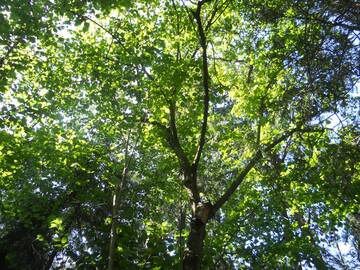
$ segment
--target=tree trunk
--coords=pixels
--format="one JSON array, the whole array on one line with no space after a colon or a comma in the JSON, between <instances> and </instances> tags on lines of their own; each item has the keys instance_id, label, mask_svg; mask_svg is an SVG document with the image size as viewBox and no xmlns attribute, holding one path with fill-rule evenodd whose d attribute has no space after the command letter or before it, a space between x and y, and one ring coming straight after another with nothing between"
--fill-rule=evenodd
<instances>
[{"instance_id":1,"label":"tree trunk","mask_svg":"<svg viewBox=\"0 0 360 270\"><path fill-rule=\"evenodd\" d=\"M129 144L131 131L130 129L126 140L125 151L124 166L121 177L118 182L113 196L113 203L112 208L111 223L110 240L109 249L108 266L107 270L114 270L115 255L117 238L117 229L118 225L117 221L118 217L118 212L121 204L120 195L127 179L128 173L128 169L131 157L129 157Z\"/></svg>"},{"instance_id":2,"label":"tree trunk","mask_svg":"<svg viewBox=\"0 0 360 270\"><path fill-rule=\"evenodd\" d=\"M108 270L113 270L114 265L115 253L116 244L117 238L116 227L117 229L117 224L116 220L117 216L117 192L115 192L115 193L113 196L113 206L111 220L110 242L109 248L108 265Z\"/></svg>"},{"instance_id":3,"label":"tree trunk","mask_svg":"<svg viewBox=\"0 0 360 270\"><path fill-rule=\"evenodd\" d=\"M49 257L44 267L42 268L45 270L50 270L52 266L54 260L58 252L57 250L56 250L52 252Z\"/></svg>"},{"instance_id":4,"label":"tree trunk","mask_svg":"<svg viewBox=\"0 0 360 270\"><path fill-rule=\"evenodd\" d=\"M125 164L120 181L117 186L117 187L113 196L113 201L111 221L110 241L109 248L108 266L108 270L113 270L114 268L115 255L117 236L117 232L118 222L117 224L118 213L120 206L121 201L120 200L120 196L121 192L126 180L128 171L128 164Z\"/></svg>"},{"instance_id":5,"label":"tree trunk","mask_svg":"<svg viewBox=\"0 0 360 270\"><path fill-rule=\"evenodd\" d=\"M184 249L184 240L183 232L185 227L186 221L186 211L182 204L182 199L181 202L180 208L179 227L179 245L178 249L180 261L179 266L179 270L183 270Z\"/></svg>"},{"instance_id":6,"label":"tree trunk","mask_svg":"<svg viewBox=\"0 0 360 270\"><path fill-rule=\"evenodd\" d=\"M203 223L199 218L195 218L191 221L190 228L190 233L188 238L187 247L184 254L183 265L183 270L199 270L201 267L201 262L203 251L203 247L204 241L206 234L206 223Z\"/></svg>"}]
</instances>

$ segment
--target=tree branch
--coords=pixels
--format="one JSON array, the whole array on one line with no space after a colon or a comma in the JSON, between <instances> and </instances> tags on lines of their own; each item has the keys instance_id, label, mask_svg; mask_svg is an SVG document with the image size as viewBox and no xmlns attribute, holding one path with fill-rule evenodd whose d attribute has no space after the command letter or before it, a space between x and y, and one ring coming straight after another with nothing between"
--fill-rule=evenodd
<instances>
[{"instance_id":1,"label":"tree branch","mask_svg":"<svg viewBox=\"0 0 360 270\"><path fill-rule=\"evenodd\" d=\"M232 60L220 57L210 57L209 56L210 60L216 60L229 63L233 64L234 63L245 63L245 61L241 59Z\"/></svg>"},{"instance_id":2,"label":"tree branch","mask_svg":"<svg viewBox=\"0 0 360 270\"><path fill-rule=\"evenodd\" d=\"M230 186L224 193L215 203L213 209L213 214L222 207L224 203L226 203L239 186L243 181L251 169L261 160L263 156L262 152L267 152L271 150L280 143L285 140L292 135L297 132L321 132L325 129L320 129L309 127L302 129L298 127L284 133L284 134L276 139L270 144L266 144L263 149L258 149L248 163L241 172L231 184Z\"/></svg>"},{"instance_id":3,"label":"tree branch","mask_svg":"<svg viewBox=\"0 0 360 270\"><path fill-rule=\"evenodd\" d=\"M232 1L231 0L229 1L224 1L219 7L215 7L207 24L206 23L205 32L207 32L212 25L217 21L222 14L227 8ZM217 17L214 16L218 15L217 16Z\"/></svg>"},{"instance_id":4,"label":"tree branch","mask_svg":"<svg viewBox=\"0 0 360 270\"><path fill-rule=\"evenodd\" d=\"M177 135L174 139L174 134L172 130L172 128L169 128L162 124L156 121L150 121L152 122L147 122L151 124L158 127L165 134L166 140L168 143L170 147L174 152L178 159L180 163L181 169L184 171L190 171L191 169L190 163L183 150L180 144ZM175 130L176 132L176 127Z\"/></svg>"},{"instance_id":5,"label":"tree branch","mask_svg":"<svg viewBox=\"0 0 360 270\"><path fill-rule=\"evenodd\" d=\"M161 90L161 86L157 85L161 93L164 97L169 106L170 113L169 128L166 126L156 121L146 121L149 123L157 127L164 132L167 141L170 147L174 152L178 159L180 163L182 170L189 172L191 169L190 163L183 150L180 143L178 136L176 125L176 108L175 97L173 96L172 100L167 99L165 93ZM153 81L155 81L154 77L146 71L146 70L143 66L143 72Z\"/></svg>"},{"instance_id":6,"label":"tree branch","mask_svg":"<svg viewBox=\"0 0 360 270\"><path fill-rule=\"evenodd\" d=\"M76 16L80 17L82 20L86 21L86 20L91 22L93 23L105 32L111 36L113 40L116 40L121 47L126 51L127 51L127 49L123 43L119 38L119 36L115 33L114 33L95 20L83 14L79 14L71 10L69 11Z\"/></svg>"},{"instance_id":7,"label":"tree branch","mask_svg":"<svg viewBox=\"0 0 360 270\"><path fill-rule=\"evenodd\" d=\"M191 13L189 9L186 5L184 1L185 0L181 0L182 3L184 7L186 12L188 15L190 21L194 29L195 29L195 26L192 19Z\"/></svg>"},{"instance_id":8,"label":"tree branch","mask_svg":"<svg viewBox=\"0 0 360 270\"><path fill-rule=\"evenodd\" d=\"M203 87L204 91L203 106L203 117L201 129L199 142L196 154L195 155L192 166L196 170L202 153L205 142L206 137L207 125L209 110L209 73L208 69L207 48L207 43L201 18L201 8L204 3L209 1L202 0L204 1L198 1L198 5L196 10L193 14L197 24L200 44L202 48L202 59L203 64L202 68L203 78Z\"/></svg>"}]
</instances>

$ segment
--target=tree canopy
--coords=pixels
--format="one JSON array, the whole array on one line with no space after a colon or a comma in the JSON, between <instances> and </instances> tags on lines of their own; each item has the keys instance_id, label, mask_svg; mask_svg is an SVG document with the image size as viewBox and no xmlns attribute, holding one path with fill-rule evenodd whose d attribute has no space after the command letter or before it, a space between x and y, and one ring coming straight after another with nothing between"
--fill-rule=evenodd
<instances>
[{"instance_id":1,"label":"tree canopy","mask_svg":"<svg viewBox=\"0 0 360 270\"><path fill-rule=\"evenodd\" d=\"M40 0L36 1L8 0L0 4L0 269L277 269L356 269L360 267L360 153L359 149L360 5L357 0L275 0L148 0L136 1Z\"/></svg>"}]
</instances>

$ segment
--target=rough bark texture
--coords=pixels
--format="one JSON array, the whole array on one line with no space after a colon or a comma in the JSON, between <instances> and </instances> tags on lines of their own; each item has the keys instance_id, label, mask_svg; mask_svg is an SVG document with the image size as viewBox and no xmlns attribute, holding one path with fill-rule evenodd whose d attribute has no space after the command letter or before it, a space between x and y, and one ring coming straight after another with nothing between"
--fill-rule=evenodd
<instances>
[{"instance_id":1,"label":"rough bark texture","mask_svg":"<svg viewBox=\"0 0 360 270\"><path fill-rule=\"evenodd\" d=\"M196 218L191 221L190 228L190 233L188 239L187 248L184 253L183 270L196 270L201 268L201 260L203 252L203 245L206 234L206 225L200 219Z\"/></svg>"},{"instance_id":2,"label":"rough bark texture","mask_svg":"<svg viewBox=\"0 0 360 270\"><path fill-rule=\"evenodd\" d=\"M204 242L206 235L206 225L208 221L213 215L213 207L210 203L206 203L198 202L197 204L193 203L193 208L192 219L190 225L190 231L187 244L187 248L184 253L183 270L197 270L201 268L201 261L203 253L203 248Z\"/></svg>"}]
</instances>

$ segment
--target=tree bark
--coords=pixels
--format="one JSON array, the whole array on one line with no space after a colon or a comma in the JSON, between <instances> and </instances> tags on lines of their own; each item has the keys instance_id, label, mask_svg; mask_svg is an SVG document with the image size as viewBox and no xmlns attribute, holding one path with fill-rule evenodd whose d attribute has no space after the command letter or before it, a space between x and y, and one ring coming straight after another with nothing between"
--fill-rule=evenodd
<instances>
[{"instance_id":1,"label":"tree bark","mask_svg":"<svg viewBox=\"0 0 360 270\"><path fill-rule=\"evenodd\" d=\"M131 130L130 130L127 137L125 148L125 152L124 167L121 176L114 192L113 199L112 211L111 220L110 241L109 248L108 265L107 270L114 270L115 255L117 238L117 232L118 222L117 224L118 213L120 206L121 201L120 199L120 195L123 188L127 179L128 173L128 169L130 161L129 152L129 145Z\"/></svg>"},{"instance_id":2,"label":"tree bark","mask_svg":"<svg viewBox=\"0 0 360 270\"><path fill-rule=\"evenodd\" d=\"M206 225L209 219L213 217L213 207L209 202L205 203L199 202L197 203L193 203L193 207L192 218L190 225L190 231L187 243L187 247L184 253L183 268L185 270L197 270L201 269L201 262L203 254L203 250L204 242L206 235Z\"/></svg>"},{"instance_id":3,"label":"tree bark","mask_svg":"<svg viewBox=\"0 0 360 270\"><path fill-rule=\"evenodd\" d=\"M206 234L206 224L202 223L202 221L196 218L191 221L190 228L190 233L188 238L187 249L185 250L183 262L183 270L199 270L201 267L201 261L203 253L203 247L204 241Z\"/></svg>"},{"instance_id":4,"label":"tree bark","mask_svg":"<svg viewBox=\"0 0 360 270\"><path fill-rule=\"evenodd\" d=\"M118 212L120 205L120 197L119 199L122 189L122 188L126 179L128 171L128 164L125 164L120 182L117 187L113 196L113 200L111 222L110 240L109 249L108 266L108 270L114 270L115 254L117 238L117 230L116 232L118 225L117 220L118 216Z\"/></svg>"}]
</instances>

